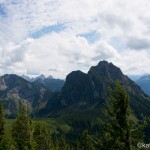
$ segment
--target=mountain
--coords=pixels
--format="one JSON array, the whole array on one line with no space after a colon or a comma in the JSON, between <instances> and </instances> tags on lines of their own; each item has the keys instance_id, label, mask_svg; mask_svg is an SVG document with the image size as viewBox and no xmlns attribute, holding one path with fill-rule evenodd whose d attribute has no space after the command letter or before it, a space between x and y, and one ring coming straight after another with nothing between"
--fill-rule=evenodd
<instances>
[{"instance_id":1,"label":"mountain","mask_svg":"<svg viewBox=\"0 0 150 150\"><path fill-rule=\"evenodd\" d=\"M146 115L150 115L150 99L141 89L137 84L124 75L120 69L112 64L113 63L109 63L106 61L102 61L96 66L91 67L87 74L80 71L74 71L69 74L66 78L66 81L61 91L61 92L56 93L47 103L45 107L40 110L38 115L45 115L51 117L65 116L74 115L78 117L81 116L85 117L86 116L90 117L92 116L96 117L102 115L103 118L103 116L102 111L104 107L104 103L106 105L109 94L109 88L113 87L116 80L119 80L123 86L130 96L131 100L130 105L133 111L133 114L140 118L142 114Z\"/></svg>"},{"instance_id":2,"label":"mountain","mask_svg":"<svg viewBox=\"0 0 150 150\"><path fill-rule=\"evenodd\" d=\"M100 61L97 66L94 66L89 69L88 73L84 73L80 71L74 71L68 74L65 81L57 79L53 79L51 76L47 78L43 77L33 82L28 81L19 76L11 74L9 75L5 75L0 77L0 99L4 104L7 116L14 117L20 103L27 103L30 108L32 116L39 117L56 117L60 116L63 117L74 118L93 119L99 117L104 118L105 115L103 111L104 107L108 100L109 92L110 88L114 87L115 81L119 80L122 85L131 97L130 106L132 108L133 114L136 118L140 118L142 115L146 116L150 116L150 97L148 97L134 81L130 80L127 76L123 74L121 70L113 64L106 61Z\"/></svg>"},{"instance_id":3,"label":"mountain","mask_svg":"<svg viewBox=\"0 0 150 150\"><path fill-rule=\"evenodd\" d=\"M37 86L41 86L49 90L54 91L60 91L63 86L65 82L64 80L59 79L55 79L51 77L48 77L44 79L39 79L33 82L33 84Z\"/></svg>"},{"instance_id":4,"label":"mountain","mask_svg":"<svg viewBox=\"0 0 150 150\"><path fill-rule=\"evenodd\" d=\"M141 78L143 76L141 75L128 75L129 78L135 82Z\"/></svg>"},{"instance_id":5,"label":"mountain","mask_svg":"<svg viewBox=\"0 0 150 150\"><path fill-rule=\"evenodd\" d=\"M21 77L28 81L32 83L36 86L42 86L42 87L52 91L60 91L63 86L65 82L64 80L58 79L54 79L51 75L46 78L44 75L41 75L35 78L31 78L27 76L24 75Z\"/></svg>"},{"instance_id":6,"label":"mountain","mask_svg":"<svg viewBox=\"0 0 150 150\"><path fill-rule=\"evenodd\" d=\"M32 82L30 77L25 75L22 75L21 77L29 82Z\"/></svg>"},{"instance_id":7,"label":"mountain","mask_svg":"<svg viewBox=\"0 0 150 150\"><path fill-rule=\"evenodd\" d=\"M21 77L30 82L34 82L38 80L44 80L45 78L45 77L42 73L41 75L34 78L31 78L27 76L23 75Z\"/></svg>"},{"instance_id":8,"label":"mountain","mask_svg":"<svg viewBox=\"0 0 150 150\"><path fill-rule=\"evenodd\" d=\"M0 98L3 102L6 109L6 115L10 117L14 117L15 114L18 107L20 103L27 103L31 109L31 110L39 105L39 104L44 105L52 93L52 92L48 90L45 88L39 86L35 86L35 85L27 81L21 77L13 74L8 75L8 74L5 75L0 77Z\"/></svg>"},{"instance_id":9,"label":"mountain","mask_svg":"<svg viewBox=\"0 0 150 150\"><path fill-rule=\"evenodd\" d=\"M147 76L142 76L141 78L136 81L136 82L146 94L150 96L150 75L145 75Z\"/></svg>"}]
</instances>

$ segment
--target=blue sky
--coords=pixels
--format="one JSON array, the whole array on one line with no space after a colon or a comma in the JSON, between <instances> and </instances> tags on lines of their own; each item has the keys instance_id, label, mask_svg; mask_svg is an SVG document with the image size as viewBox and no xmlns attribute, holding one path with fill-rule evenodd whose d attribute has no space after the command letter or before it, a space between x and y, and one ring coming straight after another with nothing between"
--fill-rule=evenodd
<instances>
[{"instance_id":1,"label":"blue sky","mask_svg":"<svg viewBox=\"0 0 150 150\"><path fill-rule=\"evenodd\" d=\"M32 36L30 37L37 39L35 38L39 38L43 36L52 32L60 32L64 30L65 28L65 24L58 24L56 25L55 25L44 27L43 28L38 30L30 35Z\"/></svg>"},{"instance_id":2,"label":"blue sky","mask_svg":"<svg viewBox=\"0 0 150 150\"><path fill-rule=\"evenodd\" d=\"M0 16L6 16L7 14L4 6L2 5L0 5Z\"/></svg>"},{"instance_id":3,"label":"blue sky","mask_svg":"<svg viewBox=\"0 0 150 150\"><path fill-rule=\"evenodd\" d=\"M85 39L89 42L87 43L92 43L90 44L95 43L100 40L101 36L99 32L98 34L96 31L90 31L90 32L78 35L85 38L87 38Z\"/></svg>"},{"instance_id":4,"label":"blue sky","mask_svg":"<svg viewBox=\"0 0 150 150\"><path fill-rule=\"evenodd\" d=\"M81 70L86 73L92 65L96 65L100 60L106 60L113 63L122 69L124 73L129 75L134 74L138 75L141 74L150 73L150 25L150 2L147 0L121 0L110 0L106 1L102 0L44 0L40 1L34 0L0 0L0 75L7 73L15 73L20 75L24 74L30 76L34 75L45 74L46 76L51 75L58 78L64 78L70 72L74 70Z\"/></svg>"}]
</instances>

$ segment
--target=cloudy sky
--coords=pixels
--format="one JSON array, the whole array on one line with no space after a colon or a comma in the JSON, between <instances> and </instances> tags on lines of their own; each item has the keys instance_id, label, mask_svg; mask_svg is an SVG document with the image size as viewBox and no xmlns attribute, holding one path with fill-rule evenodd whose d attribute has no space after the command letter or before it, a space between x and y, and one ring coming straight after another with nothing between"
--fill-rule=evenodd
<instances>
[{"instance_id":1,"label":"cloudy sky","mask_svg":"<svg viewBox=\"0 0 150 150\"><path fill-rule=\"evenodd\" d=\"M150 0L73 0L0 0L0 75L7 73L25 74L30 76L34 75L45 74L46 76L51 75L57 78L64 78L70 72L74 70L80 70L87 72L92 65L96 65L99 61L104 60L110 61L121 68L125 74L139 74L150 73L150 4Z\"/></svg>"}]
</instances>

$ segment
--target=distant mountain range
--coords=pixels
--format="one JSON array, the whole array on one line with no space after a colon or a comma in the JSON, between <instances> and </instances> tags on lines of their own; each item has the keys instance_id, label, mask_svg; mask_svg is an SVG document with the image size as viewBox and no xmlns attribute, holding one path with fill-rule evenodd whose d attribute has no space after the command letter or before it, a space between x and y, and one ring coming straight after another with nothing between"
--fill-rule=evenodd
<instances>
[{"instance_id":1,"label":"distant mountain range","mask_svg":"<svg viewBox=\"0 0 150 150\"><path fill-rule=\"evenodd\" d=\"M129 75L128 77L132 80L136 82L136 81L142 77L142 75Z\"/></svg>"},{"instance_id":2,"label":"distant mountain range","mask_svg":"<svg viewBox=\"0 0 150 150\"><path fill-rule=\"evenodd\" d=\"M143 76L136 81L136 82L146 94L150 96L150 75L145 75L147 76Z\"/></svg>"},{"instance_id":3,"label":"distant mountain range","mask_svg":"<svg viewBox=\"0 0 150 150\"><path fill-rule=\"evenodd\" d=\"M129 78L138 84L145 93L150 96L150 75L148 74L144 75L130 75Z\"/></svg>"},{"instance_id":4,"label":"distant mountain range","mask_svg":"<svg viewBox=\"0 0 150 150\"><path fill-rule=\"evenodd\" d=\"M40 76L35 79L29 80L29 77L28 80L16 75L12 74L7 74L5 75L0 77L0 98L3 102L6 109L6 112L7 116L12 117L14 117L20 103L28 103L31 109L37 109L39 106L40 104L40 107L44 106L46 103L56 91L60 91L62 86L63 86L65 81L64 80L54 79L49 77L47 78L43 77L45 76Z\"/></svg>"},{"instance_id":5,"label":"distant mountain range","mask_svg":"<svg viewBox=\"0 0 150 150\"><path fill-rule=\"evenodd\" d=\"M29 76L23 75L21 77L30 82L33 82L39 80L44 80L46 78L42 73L41 75L34 78L32 77L31 79ZM53 77L51 76L50 76L51 78Z\"/></svg>"},{"instance_id":6,"label":"distant mountain range","mask_svg":"<svg viewBox=\"0 0 150 150\"><path fill-rule=\"evenodd\" d=\"M66 81L61 80L50 77L46 78L42 75L35 79L30 79L24 76L23 78L16 75L5 75L0 77L0 99L3 101L7 115L10 117L14 117L19 104L19 103L23 102L28 103L31 109L33 116L44 117L56 117L61 116L79 118L77 117L89 118L104 117L103 110L104 106L107 102L109 94L109 88L113 87L116 80L119 80L123 86L130 96L131 100L130 105L133 111L133 115L139 118L143 115L148 116L150 115L150 99L141 89L138 85L122 73L121 69L106 61L100 61L98 65L91 67L87 74L80 71L74 71L67 75Z\"/></svg>"},{"instance_id":7,"label":"distant mountain range","mask_svg":"<svg viewBox=\"0 0 150 150\"><path fill-rule=\"evenodd\" d=\"M60 91L65 82L64 80L59 79L55 79L51 76L49 76L46 78L43 74L39 76L34 78L29 78L31 77L25 76L26 75L20 76L23 78L31 83L32 83L37 86L40 86L49 90L54 91Z\"/></svg>"}]
</instances>

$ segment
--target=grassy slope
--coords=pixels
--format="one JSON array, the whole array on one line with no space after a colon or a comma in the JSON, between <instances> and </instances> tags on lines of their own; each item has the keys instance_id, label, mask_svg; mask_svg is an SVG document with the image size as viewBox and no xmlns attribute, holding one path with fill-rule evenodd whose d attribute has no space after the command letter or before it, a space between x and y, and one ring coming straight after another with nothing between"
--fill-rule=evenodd
<instances>
[{"instance_id":1,"label":"grassy slope","mask_svg":"<svg viewBox=\"0 0 150 150\"><path fill-rule=\"evenodd\" d=\"M60 117L56 118L45 118L33 119L32 124L33 122L33 127L37 121L43 122L51 133L53 132L57 132L57 130L58 128L64 131L64 132L68 132L71 128L68 124L67 122L68 122L73 119L74 120L83 120L87 121L88 120L92 122L96 122L97 118L100 118L105 120L106 115L104 111L99 109L87 109L89 110L75 111L75 112L68 110L66 114ZM7 122L8 127L11 128L12 124L15 120L13 119L7 119L6 124ZM136 123L137 121L137 119L133 113L131 113L130 118L132 121Z\"/></svg>"},{"instance_id":2,"label":"grassy slope","mask_svg":"<svg viewBox=\"0 0 150 150\"><path fill-rule=\"evenodd\" d=\"M48 129L49 129L51 133L53 132L57 132L57 128L59 128L63 130L65 132L69 131L71 128L62 118L44 118L40 119L33 119L33 120L32 122L34 127L35 123L39 121L44 123ZM7 118L6 123L9 128L11 128L12 125L15 120L16 119L8 119Z\"/></svg>"}]
</instances>

